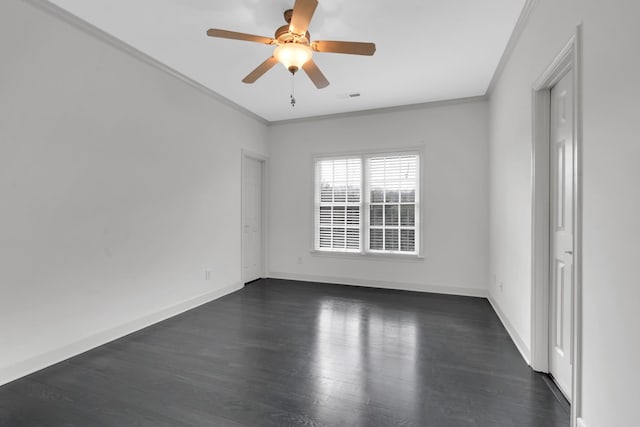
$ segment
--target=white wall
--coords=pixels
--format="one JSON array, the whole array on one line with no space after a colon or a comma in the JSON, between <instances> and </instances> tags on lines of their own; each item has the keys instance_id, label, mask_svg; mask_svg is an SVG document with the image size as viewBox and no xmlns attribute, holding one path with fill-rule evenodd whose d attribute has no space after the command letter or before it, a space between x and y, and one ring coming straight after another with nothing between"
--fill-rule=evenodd
<instances>
[{"instance_id":1,"label":"white wall","mask_svg":"<svg viewBox=\"0 0 640 427\"><path fill-rule=\"evenodd\" d=\"M242 114L176 78L21 0L2 0L0 8L0 384L167 315L240 286L240 171L242 147L261 153L266 153L266 126ZM203 280L205 268L213 271L211 282Z\"/></svg>"},{"instance_id":2,"label":"white wall","mask_svg":"<svg viewBox=\"0 0 640 427\"><path fill-rule=\"evenodd\" d=\"M429 291L483 295L487 293L488 260L488 106L485 100L407 110L275 125L269 128L271 157L270 190L270 268L272 276ZM424 260L412 262L349 257L312 255L313 243L313 155L368 150L391 150L418 146L424 147L423 204L425 233Z\"/></svg>"},{"instance_id":3,"label":"white wall","mask_svg":"<svg viewBox=\"0 0 640 427\"><path fill-rule=\"evenodd\" d=\"M640 3L630 0L600 1L596 0L570 1L540 0L531 17L491 97L491 277L504 281L504 291L500 292L492 282L491 294L525 343L530 346L531 244L531 86L568 40L578 24L583 23L583 133L584 173L583 250L583 418L587 427L632 426L638 424L636 409L640 396L637 386L640 381L640 373L635 369L640 351L639 315L640 311L640 250L638 245L640 209L640 168L637 163L640 158L640 81L640 56L638 52Z\"/></svg>"}]
</instances>

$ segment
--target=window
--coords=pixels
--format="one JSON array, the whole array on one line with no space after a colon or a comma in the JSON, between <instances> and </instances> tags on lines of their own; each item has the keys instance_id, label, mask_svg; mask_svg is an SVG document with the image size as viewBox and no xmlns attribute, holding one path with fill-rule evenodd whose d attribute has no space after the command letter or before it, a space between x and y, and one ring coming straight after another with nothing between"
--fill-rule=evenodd
<instances>
[{"instance_id":1,"label":"window","mask_svg":"<svg viewBox=\"0 0 640 427\"><path fill-rule=\"evenodd\" d=\"M315 199L315 249L320 251L366 253L419 254L419 156L414 153L404 154L354 156L320 159L316 160Z\"/></svg>"},{"instance_id":2,"label":"window","mask_svg":"<svg viewBox=\"0 0 640 427\"><path fill-rule=\"evenodd\" d=\"M318 207L316 214L317 233L316 238L316 249L355 252L361 252L361 198L362 162L361 158L342 158L340 159L329 159L319 161L316 166L316 202Z\"/></svg>"},{"instance_id":3,"label":"window","mask_svg":"<svg viewBox=\"0 0 640 427\"><path fill-rule=\"evenodd\" d=\"M416 253L416 221L418 158L416 155L403 156L373 157L366 159L368 174L366 200L369 214L368 229L368 250L374 252L387 252Z\"/></svg>"}]
</instances>

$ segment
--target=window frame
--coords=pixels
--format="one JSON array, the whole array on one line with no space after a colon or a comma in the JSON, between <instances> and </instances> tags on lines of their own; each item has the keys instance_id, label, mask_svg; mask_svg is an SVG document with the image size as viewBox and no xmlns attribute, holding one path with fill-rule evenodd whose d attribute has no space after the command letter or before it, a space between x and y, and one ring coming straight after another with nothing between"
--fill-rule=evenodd
<instances>
[{"instance_id":1,"label":"window frame","mask_svg":"<svg viewBox=\"0 0 640 427\"><path fill-rule=\"evenodd\" d=\"M394 260L423 260L424 238L424 189L422 184L424 155L422 146L392 150L367 150L326 154L316 154L312 156L312 168L313 172L312 189L313 210L311 255L342 258L355 258L360 259L364 258L377 259L386 258ZM376 157L401 157L403 156L417 156L416 174L415 215L415 239L416 251L412 252L392 251L382 250L369 250L370 228L370 193L369 164L368 159ZM361 163L360 196L360 251L319 248L319 234L320 226L319 211L320 207L319 198L319 162L325 160L349 159L347 158L359 158ZM398 229L401 230L401 220L399 212L398 221Z\"/></svg>"}]
</instances>

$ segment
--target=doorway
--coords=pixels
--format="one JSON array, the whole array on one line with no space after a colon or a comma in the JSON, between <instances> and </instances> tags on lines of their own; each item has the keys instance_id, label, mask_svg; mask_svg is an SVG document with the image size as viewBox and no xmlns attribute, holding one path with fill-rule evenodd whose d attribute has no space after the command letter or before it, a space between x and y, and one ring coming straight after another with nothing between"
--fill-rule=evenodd
<instances>
[{"instance_id":1,"label":"doorway","mask_svg":"<svg viewBox=\"0 0 640 427\"><path fill-rule=\"evenodd\" d=\"M264 274L264 204L264 188L265 160L254 156L243 153L242 166L242 282L247 283L262 278Z\"/></svg>"},{"instance_id":2,"label":"doorway","mask_svg":"<svg viewBox=\"0 0 640 427\"><path fill-rule=\"evenodd\" d=\"M550 374L571 403L571 426L577 426L582 412L581 401L582 302L581 259L582 184L581 179L582 134L581 91L581 27L578 26L574 35L533 85L532 208L531 367L536 371Z\"/></svg>"}]
</instances>

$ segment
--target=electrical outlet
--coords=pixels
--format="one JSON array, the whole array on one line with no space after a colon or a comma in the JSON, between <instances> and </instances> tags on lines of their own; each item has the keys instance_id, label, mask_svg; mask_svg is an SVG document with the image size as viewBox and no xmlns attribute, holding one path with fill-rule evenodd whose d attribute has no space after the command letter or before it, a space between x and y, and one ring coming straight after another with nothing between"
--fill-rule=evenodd
<instances>
[{"instance_id":1,"label":"electrical outlet","mask_svg":"<svg viewBox=\"0 0 640 427\"><path fill-rule=\"evenodd\" d=\"M211 271L209 270L205 270L205 280L208 281L211 279Z\"/></svg>"},{"instance_id":2,"label":"electrical outlet","mask_svg":"<svg viewBox=\"0 0 640 427\"><path fill-rule=\"evenodd\" d=\"M303 258L300 256L298 256L297 259L297 264L301 265L302 263L303 265Z\"/></svg>"}]
</instances>

